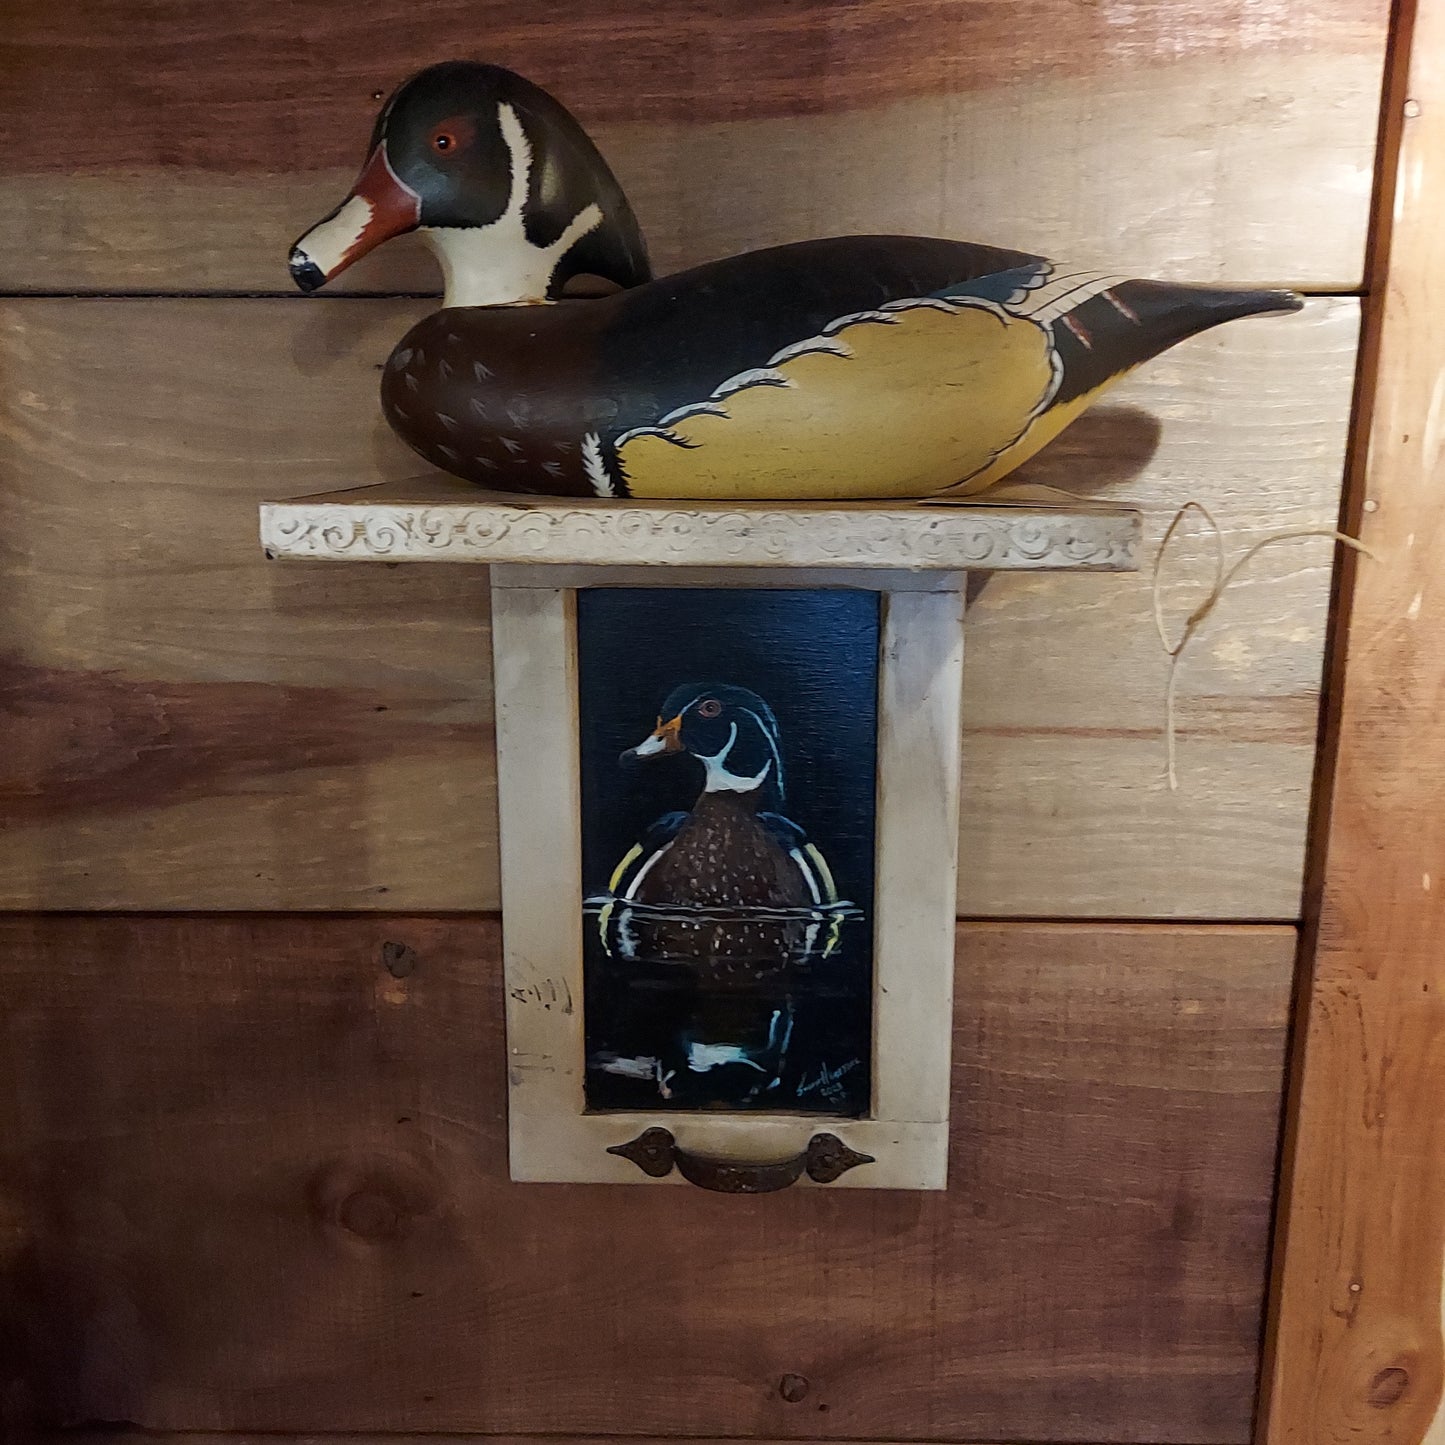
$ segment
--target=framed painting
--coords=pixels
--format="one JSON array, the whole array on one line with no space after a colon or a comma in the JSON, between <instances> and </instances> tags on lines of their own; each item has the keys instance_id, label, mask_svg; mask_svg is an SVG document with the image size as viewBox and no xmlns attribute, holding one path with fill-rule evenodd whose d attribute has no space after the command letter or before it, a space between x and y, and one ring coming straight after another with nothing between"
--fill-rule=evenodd
<instances>
[{"instance_id":1,"label":"framed painting","mask_svg":"<svg viewBox=\"0 0 1445 1445\"><path fill-rule=\"evenodd\" d=\"M645 587L634 570L495 568L493 595L509 1061L511 1174L515 1180L636 1182L687 1180L724 1191L757 1192L793 1183L936 1190L945 1186L956 872L962 573L860 579L721 569Z\"/></svg>"}]
</instances>

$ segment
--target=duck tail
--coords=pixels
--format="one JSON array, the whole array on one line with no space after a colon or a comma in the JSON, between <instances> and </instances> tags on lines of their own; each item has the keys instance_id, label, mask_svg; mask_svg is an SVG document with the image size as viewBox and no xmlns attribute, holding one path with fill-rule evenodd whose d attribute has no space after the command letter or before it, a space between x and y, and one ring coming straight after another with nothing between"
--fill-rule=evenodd
<instances>
[{"instance_id":1,"label":"duck tail","mask_svg":"<svg viewBox=\"0 0 1445 1445\"><path fill-rule=\"evenodd\" d=\"M1300 311L1305 301L1297 293L1278 289L1237 289L1127 279L1098 292L1059 319L1053 328L1056 345L1063 356L1065 381L1056 403L1093 390L1112 378L1149 360L1182 341L1211 328L1246 316Z\"/></svg>"},{"instance_id":2,"label":"duck tail","mask_svg":"<svg viewBox=\"0 0 1445 1445\"><path fill-rule=\"evenodd\" d=\"M1228 321L1254 315L1297 312L1304 306L1304 298L1296 292L1280 289L1259 289L1243 290L1141 281L1124 288L1138 295L1145 312L1169 328L1179 328L1176 340Z\"/></svg>"},{"instance_id":3,"label":"duck tail","mask_svg":"<svg viewBox=\"0 0 1445 1445\"><path fill-rule=\"evenodd\" d=\"M1137 341L1151 355L1214 326L1252 315L1295 312L1303 308L1303 298L1293 291L1270 289L1243 290L1150 281L1127 281L1096 299L1090 310L1097 309L1097 302L1112 299L1119 319L1127 324L1120 329L1127 335L1132 322Z\"/></svg>"}]
</instances>

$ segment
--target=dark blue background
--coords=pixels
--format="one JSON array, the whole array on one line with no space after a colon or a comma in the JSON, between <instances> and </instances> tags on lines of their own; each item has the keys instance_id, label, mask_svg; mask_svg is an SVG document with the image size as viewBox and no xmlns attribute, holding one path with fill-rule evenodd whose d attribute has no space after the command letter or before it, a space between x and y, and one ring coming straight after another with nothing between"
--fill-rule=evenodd
<instances>
[{"instance_id":1,"label":"dark blue background","mask_svg":"<svg viewBox=\"0 0 1445 1445\"><path fill-rule=\"evenodd\" d=\"M779 810L801 826L829 863L841 896L859 905L867 916L844 929L842 950L827 962L827 1008L800 1011L788 1072L800 1078L850 1048L860 1050L865 1064L850 1077L848 1113L867 1111L871 1028L871 923L874 877L877 698L880 599L877 593L835 590L587 589L577 595L584 893L602 893L617 862L661 814L694 806L703 782L702 764L684 755L658 757L624 770L617 758L652 732L663 697L681 682L724 683L750 688L772 707L779 725L787 795ZM593 1107L662 1107L648 1088L599 1073L587 1082ZM588 991L595 1001L611 970L592 928L586 929ZM588 1026L588 1048L628 1050L629 1040L596 1038Z\"/></svg>"}]
</instances>

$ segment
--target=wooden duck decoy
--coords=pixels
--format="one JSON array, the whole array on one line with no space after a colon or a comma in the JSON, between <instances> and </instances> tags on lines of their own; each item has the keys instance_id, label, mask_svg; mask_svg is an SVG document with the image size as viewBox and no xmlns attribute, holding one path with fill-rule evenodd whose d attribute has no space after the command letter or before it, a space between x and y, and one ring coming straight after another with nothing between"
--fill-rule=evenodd
<instances>
[{"instance_id":1,"label":"wooden duck decoy","mask_svg":"<svg viewBox=\"0 0 1445 1445\"><path fill-rule=\"evenodd\" d=\"M607 951L618 956L688 964L708 983L751 982L832 950L842 917L851 906L840 900L830 867L799 825L763 804L782 806L784 781L778 723L766 701L742 687L708 683L680 685L665 698L653 733L621 757L624 765L667 754L686 753L703 765L702 791L690 812L673 812L657 820L614 869L598 922Z\"/></svg>"},{"instance_id":2,"label":"wooden duck decoy","mask_svg":"<svg viewBox=\"0 0 1445 1445\"><path fill-rule=\"evenodd\" d=\"M401 86L380 111L363 171L347 200L297 241L289 260L296 283L310 293L385 239L418 229L439 255L447 285L442 309L415 325L394 350L382 374L382 410L398 435L435 466L491 489L581 496L719 499L864 499L982 492L1042 448L1118 378L1182 340L1230 319L1300 309L1297 294L1156 282L1069 268L1034 255L964 242L905 236L849 236L766 248L652 280L640 229L616 179L579 125L555 99L511 71L479 63L450 62L427 68ZM564 299L564 286L581 275L621 288L600 299Z\"/></svg>"}]
</instances>

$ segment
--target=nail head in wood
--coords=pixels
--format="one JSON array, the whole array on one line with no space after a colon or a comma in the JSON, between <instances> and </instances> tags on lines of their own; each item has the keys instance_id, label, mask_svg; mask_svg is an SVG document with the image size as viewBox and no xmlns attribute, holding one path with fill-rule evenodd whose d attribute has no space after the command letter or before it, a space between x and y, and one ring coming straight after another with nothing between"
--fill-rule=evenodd
<instances>
[{"instance_id":1,"label":"nail head in wood","mask_svg":"<svg viewBox=\"0 0 1445 1445\"><path fill-rule=\"evenodd\" d=\"M806 1399L810 1390L810 1382L804 1377L793 1372L782 1375L778 1388L778 1393L783 1400L789 1403L799 1403Z\"/></svg>"}]
</instances>

